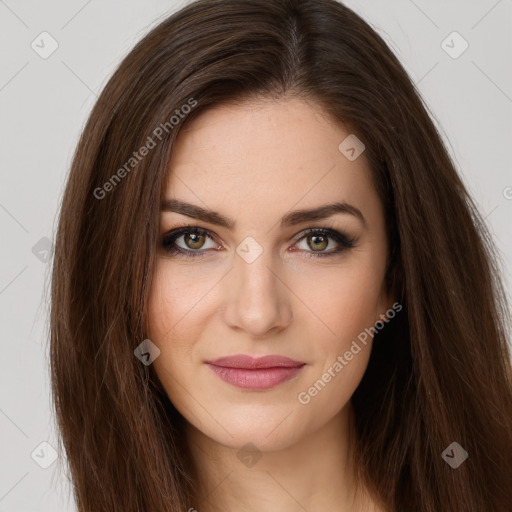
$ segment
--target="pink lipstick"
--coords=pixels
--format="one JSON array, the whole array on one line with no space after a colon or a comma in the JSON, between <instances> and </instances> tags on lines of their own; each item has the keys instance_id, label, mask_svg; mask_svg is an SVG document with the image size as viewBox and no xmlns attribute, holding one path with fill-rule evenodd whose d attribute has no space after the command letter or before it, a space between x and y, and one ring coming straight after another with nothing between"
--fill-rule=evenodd
<instances>
[{"instance_id":1,"label":"pink lipstick","mask_svg":"<svg viewBox=\"0 0 512 512\"><path fill-rule=\"evenodd\" d=\"M302 368L306 363L293 360L283 356L271 355L258 358L240 354L216 359L206 362L209 366L222 380L239 388L254 390L265 390L270 389L284 382L289 380L299 373Z\"/></svg>"}]
</instances>

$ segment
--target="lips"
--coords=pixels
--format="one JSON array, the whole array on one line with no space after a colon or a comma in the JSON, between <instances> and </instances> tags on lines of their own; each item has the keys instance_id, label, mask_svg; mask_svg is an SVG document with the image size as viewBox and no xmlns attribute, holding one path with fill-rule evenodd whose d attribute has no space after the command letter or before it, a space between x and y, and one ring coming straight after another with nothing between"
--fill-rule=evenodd
<instances>
[{"instance_id":1,"label":"lips","mask_svg":"<svg viewBox=\"0 0 512 512\"><path fill-rule=\"evenodd\" d=\"M245 355L233 355L212 360L206 362L212 371L225 382L242 389L259 390L267 390L289 380L299 373L302 368L306 363L294 360L284 356L272 355L256 358Z\"/></svg>"}]
</instances>

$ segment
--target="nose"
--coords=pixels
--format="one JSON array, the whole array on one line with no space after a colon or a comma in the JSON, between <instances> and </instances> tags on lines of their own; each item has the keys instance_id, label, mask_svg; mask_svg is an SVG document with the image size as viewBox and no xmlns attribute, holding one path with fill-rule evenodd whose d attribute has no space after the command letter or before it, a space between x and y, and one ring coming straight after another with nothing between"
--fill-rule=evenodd
<instances>
[{"instance_id":1,"label":"nose","mask_svg":"<svg viewBox=\"0 0 512 512\"><path fill-rule=\"evenodd\" d=\"M286 328L290 323L293 315L290 299L291 291L278 273L279 265L272 261L272 256L269 251L264 251L256 260L248 263L236 253L234 261L234 268L230 273L230 277L225 284L226 288L225 321L232 329L245 333L252 338L260 338L275 334Z\"/></svg>"}]
</instances>

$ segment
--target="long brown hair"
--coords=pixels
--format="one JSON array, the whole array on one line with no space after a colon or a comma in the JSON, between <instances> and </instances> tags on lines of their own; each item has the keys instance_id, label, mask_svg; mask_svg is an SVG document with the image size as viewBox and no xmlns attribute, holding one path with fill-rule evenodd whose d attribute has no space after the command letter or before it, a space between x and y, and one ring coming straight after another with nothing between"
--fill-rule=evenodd
<instances>
[{"instance_id":1,"label":"long brown hair","mask_svg":"<svg viewBox=\"0 0 512 512\"><path fill-rule=\"evenodd\" d=\"M187 123L210 105L259 98L299 97L315 101L318 108L346 126L365 143L375 186L385 207L390 248L387 282L404 311L375 336L369 367L352 399L356 416L359 477L390 512L510 512L512 503L512 377L509 347L510 319L493 240L458 174L420 96L396 57L376 32L353 11L333 0L197 0L164 20L137 44L111 77L93 109L76 148L59 218L51 287L50 362L55 411L79 512L183 511L201 504L180 417L162 388L151 365L142 365L133 352L147 334L147 296L154 268L162 194L169 174L168 163L176 136ZM440 455L454 441L466 450L470 457L455 470Z\"/></svg>"}]
</instances>

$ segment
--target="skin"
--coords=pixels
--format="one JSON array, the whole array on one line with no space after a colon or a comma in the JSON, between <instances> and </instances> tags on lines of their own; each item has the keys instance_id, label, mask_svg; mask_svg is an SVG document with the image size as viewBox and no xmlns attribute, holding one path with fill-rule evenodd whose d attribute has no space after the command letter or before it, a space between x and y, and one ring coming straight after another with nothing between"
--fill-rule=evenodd
<instances>
[{"instance_id":1,"label":"skin","mask_svg":"<svg viewBox=\"0 0 512 512\"><path fill-rule=\"evenodd\" d=\"M387 249L383 207L371 182L369 165L364 153L351 162L337 148L351 131L327 117L314 102L290 98L213 107L203 112L180 132L172 157L166 196L216 211L237 221L233 230L174 212L161 212L160 235L187 224L207 229L212 235L189 241L183 235L175 241L180 247L203 252L203 256L185 259L169 254L159 245L157 262L149 299L149 337L162 351L153 364L168 396L186 421L186 431L205 500L190 506L202 511L235 510L271 512L381 510L364 489L356 494L352 453L354 416L350 400L366 369L372 343L372 337L359 353L306 405L299 402L298 394L308 390L350 347L359 334L379 320L394 304L384 285ZM235 354L246 354L256 357L277 353L307 363L294 378L267 391L242 390L221 380L204 361ZM278 223L290 210L308 209L343 200L362 211L367 227L354 215L344 213L283 228ZM300 239L306 229L327 227L355 238L354 247L326 257L313 257L316 252L329 252L340 244L330 237L315 247L314 235ZM249 236L256 240L263 252L249 264L235 250ZM261 457L251 468L238 457L248 442L255 446Z\"/></svg>"}]
</instances>

